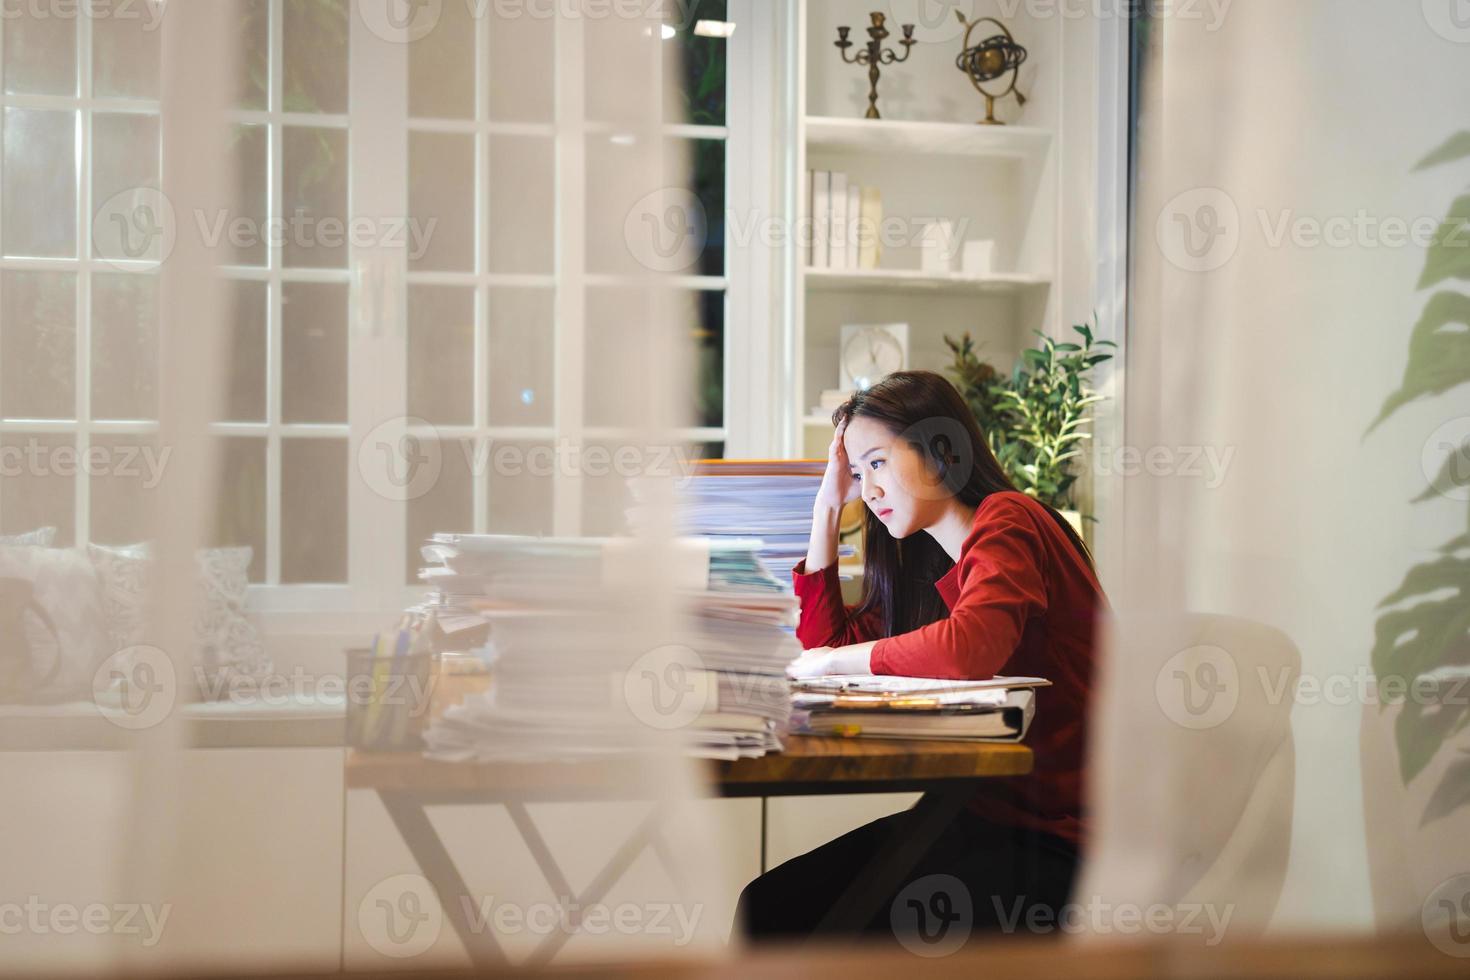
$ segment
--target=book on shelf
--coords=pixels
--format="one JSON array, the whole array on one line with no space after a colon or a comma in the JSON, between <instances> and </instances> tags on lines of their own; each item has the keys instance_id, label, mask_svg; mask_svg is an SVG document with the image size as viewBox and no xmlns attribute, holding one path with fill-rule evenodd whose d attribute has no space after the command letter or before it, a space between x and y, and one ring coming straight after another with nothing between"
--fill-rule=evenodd
<instances>
[{"instance_id":1,"label":"book on shelf","mask_svg":"<svg viewBox=\"0 0 1470 980\"><path fill-rule=\"evenodd\" d=\"M843 172L810 170L803 185L803 216L810 224L810 243L802 242L806 265L811 268L844 271L877 268L881 257L882 197L878 188L859 185Z\"/></svg>"},{"instance_id":2,"label":"book on shelf","mask_svg":"<svg viewBox=\"0 0 1470 980\"><path fill-rule=\"evenodd\" d=\"M833 171L830 175L830 211L828 237L829 245L829 256L828 267L840 270L846 266L848 235L848 194L849 184L847 174Z\"/></svg>"},{"instance_id":3,"label":"book on shelf","mask_svg":"<svg viewBox=\"0 0 1470 980\"><path fill-rule=\"evenodd\" d=\"M877 269L881 258L881 230L883 219L882 197L879 188L863 186L860 190L859 244L856 267L860 269Z\"/></svg>"},{"instance_id":4,"label":"book on shelf","mask_svg":"<svg viewBox=\"0 0 1470 980\"><path fill-rule=\"evenodd\" d=\"M822 170L810 171L811 185L811 205L813 245L810 266L814 268L828 268L830 264L831 212L831 172Z\"/></svg>"}]
</instances>

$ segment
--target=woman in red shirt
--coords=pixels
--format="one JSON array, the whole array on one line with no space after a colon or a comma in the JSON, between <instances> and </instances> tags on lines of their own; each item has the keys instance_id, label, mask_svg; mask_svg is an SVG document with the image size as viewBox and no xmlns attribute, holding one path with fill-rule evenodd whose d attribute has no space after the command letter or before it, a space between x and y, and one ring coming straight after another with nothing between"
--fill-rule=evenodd
<instances>
[{"instance_id":1,"label":"woman in red shirt","mask_svg":"<svg viewBox=\"0 0 1470 980\"><path fill-rule=\"evenodd\" d=\"M801 610L797 635L805 651L787 670L794 678L831 673L893 674L950 679L986 679L998 674L1047 677L1053 685L1037 691L1037 713L1027 737L1036 759L1031 775L990 782L954 823L938 835L906 881L943 879L966 891L974 929L1024 928L1027 921L1051 921L1068 898L1086 829L1082 789L1096 614L1106 604L1086 546L1058 512L1015 489L996 460L963 397L945 378L931 372L895 372L838 408L827 469L816 499L808 557L792 571ZM753 937L808 935L892 828L897 816L876 821L765 873L745 888L740 906L746 928ZM863 594L857 607L844 607L835 565L839 511L860 496L866 504ZM892 933L902 912L902 888L867 927L870 932ZM1038 904L1053 917L1027 918Z\"/></svg>"}]
</instances>

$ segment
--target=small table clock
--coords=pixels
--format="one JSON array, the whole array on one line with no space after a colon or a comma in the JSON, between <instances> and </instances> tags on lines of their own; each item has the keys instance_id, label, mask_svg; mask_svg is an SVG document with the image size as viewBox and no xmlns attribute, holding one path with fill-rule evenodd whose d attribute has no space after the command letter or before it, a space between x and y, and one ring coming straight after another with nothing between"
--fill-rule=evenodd
<instances>
[{"instance_id":1,"label":"small table clock","mask_svg":"<svg viewBox=\"0 0 1470 980\"><path fill-rule=\"evenodd\" d=\"M847 391L864 390L891 373L904 369L907 358L908 324L868 324L864 325L845 325L841 328L840 351L840 386Z\"/></svg>"}]
</instances>

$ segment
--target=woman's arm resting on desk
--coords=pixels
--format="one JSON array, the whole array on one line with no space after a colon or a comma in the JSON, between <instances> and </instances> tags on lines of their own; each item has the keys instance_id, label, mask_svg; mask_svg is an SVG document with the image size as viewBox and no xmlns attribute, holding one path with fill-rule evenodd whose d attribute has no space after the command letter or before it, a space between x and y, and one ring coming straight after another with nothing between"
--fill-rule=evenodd
<instances>
[{"instance_id":1,"label":"woman's arm resting on desk","mask_svg":"<svg viewBox=\"0 0 1470 980\"><path fill-rule=\"evenodd\" d=\"M832 674L871 674L870 659L871 651L877 640L839 647L816 647L807 650L787 667L787 675L794 679L802 679Z\"/></svg>"}]
</instances>

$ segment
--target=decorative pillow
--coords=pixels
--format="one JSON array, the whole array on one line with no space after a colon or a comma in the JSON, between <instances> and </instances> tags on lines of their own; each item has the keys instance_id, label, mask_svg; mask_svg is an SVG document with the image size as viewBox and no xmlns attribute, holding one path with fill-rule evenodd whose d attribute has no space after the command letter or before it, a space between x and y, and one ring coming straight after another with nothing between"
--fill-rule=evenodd
<instances>
[{"instance_id":1,"label":"decorative pillow","mask_svg":"<svg viewBox=\"0 0 1470 980\"><path fill-rule=\"evenodd\" d=\"M218 685L219 681L258 680L271 672L273 665L265 653L256 625L245 613L248 585L248 572L254 549L246 547L203 549L198 554L204 597L196 628L201 646L201 663L204 668L206 681L222 692L227 689Z\"/></svg>"},{"instance_id":2,"label":"decorative pillow","mask_svg":"<svg viewBox=\"0 0 1470 980\"><path fill-rule=\"evenodd\" d=\"M111 652L106 634L101 589L94 569L81 550L9 545L0 547L0 679L0 699L36 703L90 698L94 674Z\"/></svg>"},{"instance_id":3,"label":"decorative pillow","mask_svg":"<svg viewBox=\"0 0 1470 980\"><path fill-rule=\"evenodd\" d=\"M8 546L27 545L51 548L58 528L52 526L47 526L19 534L6 536L0 534L0 546Z\"/></svg>"},{"instance_id":4,"label":"decorative pillow","mask_svg":"<svg viewBox=\"0 0 1470 980\"><path fill-rule=\"evenodd\" d=\"M202 596L195 627L198 640L198 687L201 695L224 694L241 682L256 681L272 669L254 623L245 612L249 566L254 552L250 547L202 549L196 553ZM101 578L108 617L108 632L113 651L147 641L146 599L153 573L152 553L148 543L119 546L88 545L89 555Z\"/></svg>"}]
</instances>

